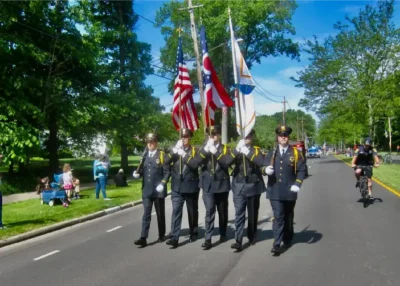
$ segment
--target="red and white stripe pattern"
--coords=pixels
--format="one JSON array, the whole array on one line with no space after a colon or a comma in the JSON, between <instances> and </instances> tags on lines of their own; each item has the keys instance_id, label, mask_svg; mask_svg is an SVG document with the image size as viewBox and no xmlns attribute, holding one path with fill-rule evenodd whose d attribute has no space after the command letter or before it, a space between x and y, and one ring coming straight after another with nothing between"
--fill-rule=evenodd
<instances>
[{"instance_id":1,"label":"red and white stripe pattern","mask_svg":"<svg viewBox=\"0 0 400 286\"><path fill-rule=\"evenodd\" d=\"M182 43L181 38L179 38L177 61L177 75L175 79L174 90L174 103L172 115L173 124L178 131L181 128L185 128L189 129L193 131L197 130L199 126L198 118L195 106L193 99L193 87L191 83L188 70L183 60ZM181 102L181 114L179 111L179 102ZM182 115L182 126L180 126L181 121L179 116Z\"/></svg>"},{"instance_id":2,"label":"red and white stripe pattern","mask_svg":"<svg viewBox=\"0 0 400 286\"><path fill-rule=\"evenodd\" d=\"M214 126L215 110L218 108L232 107L234 103L220 82L211 60L209 56L206 38L205 28L202 25L200 35L203 58L203 77L205 89L205 106L206 126Z\"/></svg>"}]
</instances>

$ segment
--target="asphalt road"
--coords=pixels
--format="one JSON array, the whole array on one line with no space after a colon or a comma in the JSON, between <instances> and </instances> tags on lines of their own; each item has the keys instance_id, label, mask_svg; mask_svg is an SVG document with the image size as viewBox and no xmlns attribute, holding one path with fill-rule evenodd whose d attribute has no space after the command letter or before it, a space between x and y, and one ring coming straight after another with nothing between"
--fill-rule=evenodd
<instances>
[{"instance_id":1,"label":"asphalt road","mask_svg":"<svg viewBox=\"0 0 400 286\"><path fill-rule=\"evenodd\" d=\"M142 206L120 212L97 220L72 227L25 242L0 249L0 286L25 285L105 285L183 285L338 285L400 285L400 248L398 244L400 237L399 223L400 201L398 197L375 184L374 195L382 200L366 208L358 201L359 193L354 187L355 182L350 168L332 156L309 161L311 175L303 184L295 212L295 239L293 247L279 257L271 257L272 234L270 218L272 214L268 200L263 195L261 203L258 241L256 245L248 247L238 254L229 249L233 240L234 228L233 224L234 212L232 197L230 197L230 240L207 251L201 249L202 238L193 243L188 243L187 215L184 211L183 234L180 247L172 249L164 243L154 243L143 249L136 247L132 241L140 237ZM156 218L153 214L149 242L157 240ZM168 232L170 224L171 203L169 197L166 202ZM204 208L201 200L200 226L204 228ZM200 234L204 235L203 228Z\"/></svg>"}]
</instances>

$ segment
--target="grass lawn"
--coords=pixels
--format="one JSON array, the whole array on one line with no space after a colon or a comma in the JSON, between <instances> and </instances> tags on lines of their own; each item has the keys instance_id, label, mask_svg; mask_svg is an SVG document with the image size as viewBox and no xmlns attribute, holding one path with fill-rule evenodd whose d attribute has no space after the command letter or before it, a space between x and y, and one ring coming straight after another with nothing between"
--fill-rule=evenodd
<instances>
[{"instance_id":1,"label":"grass lawn","mask_svg":"<svg viewBox=\"0 0 400 286\"><path fill-rule=\"evenodd\" d=\"M135 180L137 181L129 182L129 187L117 188L114 186L107 186L107 196L113 200L105 202L100 195L99 201L95 199L94 189L81 191L81 199L77 200L73 200L69 207L65 208L59 203L52 207L45 204L41 206L39 198L26 201L3 205L3 223L7 228L0 231L0 239L3 239L32 230L74 218L76 218L105 209L141 199L141 180Z\"/></svg>"},{"instance_id":2,"label":"grass lawn","mask_svg":"<svg viewBox=\"0 0 400 286\"><path fill-rule=\"evenodd\" d=\"M378 168L374 168L373 171L373 178L376 178L383 183L388 186L399 192L400 192L400 164L381 164ZM351 164L352 158L345 157L344 155L338 155L336 156L343 160L347 163Z\"/></svg>"}]
</instances>

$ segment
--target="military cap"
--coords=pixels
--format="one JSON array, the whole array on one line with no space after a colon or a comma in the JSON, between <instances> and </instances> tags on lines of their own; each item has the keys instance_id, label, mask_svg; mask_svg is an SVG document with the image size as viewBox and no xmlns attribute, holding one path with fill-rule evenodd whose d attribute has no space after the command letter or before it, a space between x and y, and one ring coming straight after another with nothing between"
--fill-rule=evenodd
<instances>
[{"instance_id":1,"label":"military cap","mask_svg":"<svg viewBox=\"0 0 400 286\"><path fill-rule=\"evenodd\" d=\"M284 125L282 125L278 126L275 130L275 133L279 136L289 136L292 132L292 128Z\"/></svg>"},{"instance_id":2,"label":"military cap","mask_svg":"<svg viewBox=\"0 0 400 286\"><path fill-rule=\"evenodd\" d=\"M153 141L158 141L157 135L154 133L149 133L147 134L146 135L146 142Z\"/></svg>"},{"instance_id":3,"label":"military cap","mask_svg":"<svg viewBox=\"0 0 400 286\"><path fill-rule=\"evenodd\" d=\"M181 138L187 136L191 137L193 136L193 132L189 129L186 128L182 128L180 132L180 136Z\"/></svg>"},{"instance_id":4,"label":"military cap","mask_svg":"<svg viewBox=\"0 0 400 286\"><path fill-rule=\"evenodd\" d=\"M212 135L218 134L221 134L221 127L218 125L214 125L216 126L210 126L206 128L206 133L210 133L210 130Z\"/></svg>"}]
</instances>

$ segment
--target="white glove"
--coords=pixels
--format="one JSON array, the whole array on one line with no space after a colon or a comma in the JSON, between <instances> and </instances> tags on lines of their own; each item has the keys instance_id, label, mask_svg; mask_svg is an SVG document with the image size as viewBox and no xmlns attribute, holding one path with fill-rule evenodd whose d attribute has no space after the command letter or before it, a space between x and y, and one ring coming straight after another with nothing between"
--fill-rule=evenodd
<instances>
[{"instance_id":1,"label":"white glove","mask_svg":"<svg viewBox=\"0 0 400 286\"><path fill-rule=\"evenodd\" d=\"M178 154L177 153L179 149L174 147L172 150L174 154Z\"/></svg>"},{"instance_id":2,"label":"white glove","mask_svg":"<svg viewBox=\"0 0 400 286\"><path fill-rule=\"evenodd\" d=\"M214 145L210 147L209 150L212 154L215 154L217 151L217 149Z\"/></svg>"},{"instance_id":3,"label":"white glove","mask_svg":"<svg viewBox=\"0 0 400 286\"><path fill-rule=\"evenodd\" d=\"M241 149L244 145L245 147L245 143L244 139L241 139L238 143L236 147L236 149L239 153Z\"/></svg>"},{"instance_id":4,"label":"white glove","mask_svg":"<svg viewBox=\"0 0 400 286\"><path fill-rule=\"evenodd\" d=\"M210 150L209 151L209 146L206 144L203 149L207 154Z\"/></svg>"},{"instance_id":5,"label":"white glove","mask_svg":"<svg viewBox=\"0 0 400 286\"><path fill-rule=\"evenodd\" d=\"M137 179L138 178L140 177L140 173L139 175L135 170L133 173L133 177Z\"/></svg>"},{"instance_id":6,"label":"white glove","mask_svg":"<svg viewBox=\"0 0 400 286\"><path fill-rule=\"evenodd\" d=\"M156 191L158 192L162 192L164 190L164 186L161 184L160 184L156 187Z\"/></svg>"},{"instance_id":7,"label":"white glove","mask_svg":"<svg viewBox=\"0 0 400 286\"><path fill-rule=\"evenodd\" d=\"M250 151L250 149L248 147L244 146L242 148L241 146L240 152L245 155L247 156Z\"/></svg>"},{"instance_id":8,"label":"white glove","mask_svg":"<svg viewBox=\"0 0 400 286\"><path fill-rule=\"evenodd\" d=\"M298 186L294 185L292 185L290 190L293 192L297 192L295 193L299 192L300 188Z\"/></svg>"},{"instance_id":9,"label":"white glove","mask_svg":"<svg viewBox=\"0 0 400 286\"><path fill-rule=\"evenodd\" d=\"M267 166L265 171L268 176L270 176L274 174L274 170L272 166Z\"/></svg>"},{"instance_id":10,"label":"white glove","mask_svg":"<svg viewBox=\"0 0 400 286\"><path fill-rule=\"evenodd\" d=\"M177 154L183 157L186 155L186 152L182 149L178 149L177 153L179 153Z\"/></svg>"},{"instance_id":11,"label":"white glove","mask_svg":"<svg viewBox=\"0 0 400 286\"><path fill-rule=\"evenodd\" d=\"M183 142L181 138L180 140L178 140L175 146L176 149L178 149L182 148L183 144Z\"/></svg>"},{"instance_id":12,"label":"white glove","mask_svg":"<svg viewBox=\"0 0 400 286\"><path fill-rule=\"evenodd\" d=\"M206 147L207 145L210 149L211 146L214 146L214 139L210 138L209 138L207 142L207 143Z\"/></svg>"}]
</instances>

